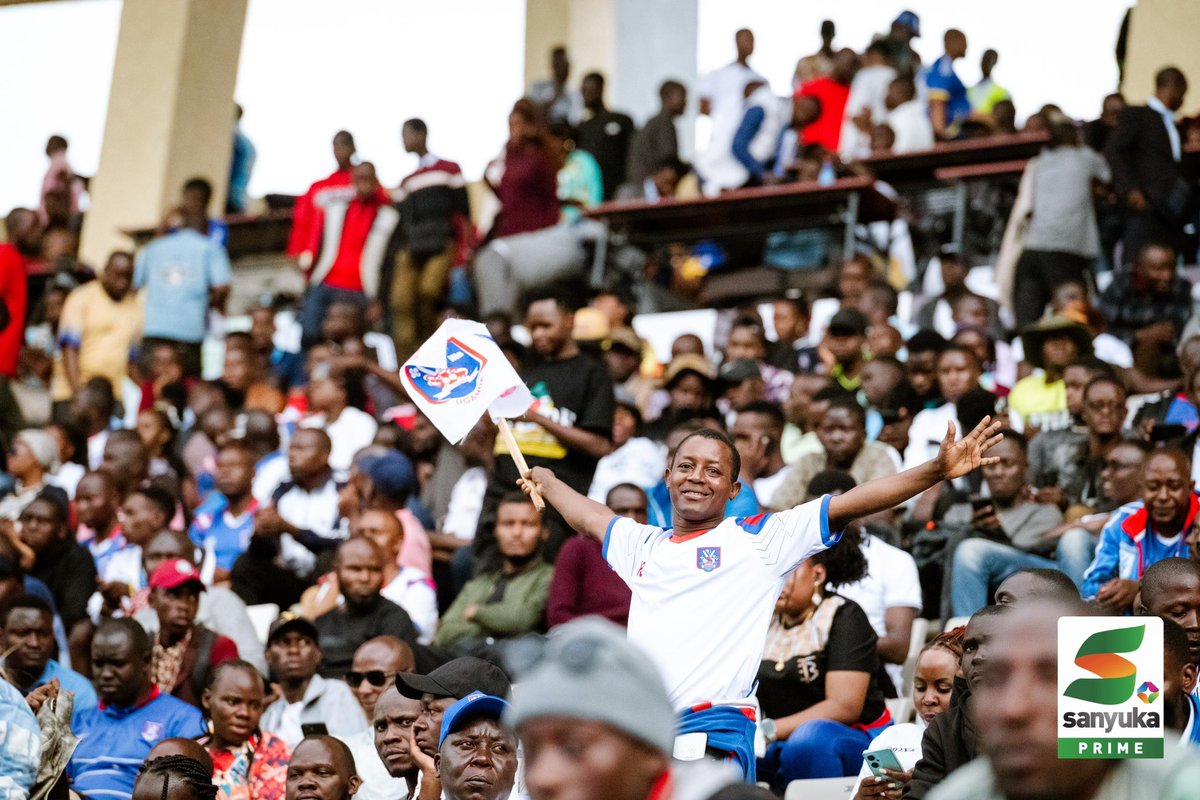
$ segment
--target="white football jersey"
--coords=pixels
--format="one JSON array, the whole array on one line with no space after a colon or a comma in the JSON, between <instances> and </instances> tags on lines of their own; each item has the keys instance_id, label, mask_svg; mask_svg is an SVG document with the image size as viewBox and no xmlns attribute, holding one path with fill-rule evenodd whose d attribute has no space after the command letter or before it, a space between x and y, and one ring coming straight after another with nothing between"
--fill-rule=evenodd
<instances>
[{"instance_id":1,"label":"white football jersey","mask_svg":"<svg viewBox=\"0 0 1200 800\"><path fill-rule=\"evenodd\" d=\"M772 613L786 576L806 558L835 544L841 535L829 531L828 511L829 495L786 511L743 518L727 518L712 530L674 537L671 531L617 517L609 524L604 543L604 557L633 591L627 630L629 639L644 649L658 664L673 705L679 710L704 703L738 703L752 695Z\"/></svg>"}]
</instances>

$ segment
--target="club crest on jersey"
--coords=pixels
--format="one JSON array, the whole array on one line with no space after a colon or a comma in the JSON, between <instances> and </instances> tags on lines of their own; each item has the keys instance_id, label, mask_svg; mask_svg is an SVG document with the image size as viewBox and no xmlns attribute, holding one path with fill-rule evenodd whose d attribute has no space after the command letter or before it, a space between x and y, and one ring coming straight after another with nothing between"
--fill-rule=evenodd
<instances>
[{"instance_id":1,"label":"club crest on jersey","mask_svg":"<svg viewBox=\"0 0 1200 800\"><path fill-rule=\"evenodd\" d=\"M445 367L414 365L406 366L406 376L413 387L430 403L439 403L471 397L477 390L482 369L486 363L486 359L452 336L446 343L446 362Z\"/></svg>"},{"instance_id":2,"label":"club crest on jersey","mask_svg":"<svg viewBox=\"0 0 1200 800\"><path fill-rule=\"evenodd\" d=\"M144 724L141 733L141 737L148 742L155 743L163 738L164 726L161 722L149 721Z\"/></svg>"},{"instance_id":3,"label":"club crest on jersey","mask_svg":"<svg viewBox=\"0 0 1200 800\"><path fill-rule=\"evenodd\" d=\"M721 563L721 547L701 547L697 549L697 567L703 571L710 573L720 567Z\"/></svg>"}]
</instances>

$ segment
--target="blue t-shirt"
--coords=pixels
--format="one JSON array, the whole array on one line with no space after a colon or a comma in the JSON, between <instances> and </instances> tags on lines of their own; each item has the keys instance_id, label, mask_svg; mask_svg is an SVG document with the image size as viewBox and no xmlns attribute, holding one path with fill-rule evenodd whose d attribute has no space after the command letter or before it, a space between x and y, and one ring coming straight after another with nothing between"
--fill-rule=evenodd
<instances>
[{"instance_id":1,"label":"blue t-shirt","mask_svg":"<svg viewBox=\"0 0 1200 800\"><path fill-rule=\"evenodd\" d=\"M966 87L954 71L952 57L944 55L932 64L926 76L926 83L930 99L938 99L946 101L946 124L951 125L965 121L971 115L971 105Z\"/></svg>"},{"instance_id":2,"label":"blue t-shirt","mask_svg":"<svg viewBox=\"0 0 1200 800\"><path fill-rule=\"evenodd\" d=\"M1163 420L1164 424L1180 424L1185 426L1189 433L1195 430L1200 421L1200 417L1195 406L1184 396L1178 395L1171 399Z\"/></svg>"},{"instance_id":3,"label":"blue t-shirt","mask_svg":"<svg viewBox=\"0 0 1200 800\"><path fill-rule=\"evenodd\" d=\"M68 764L67 770L73 791L90 800L127 800L131 797L138 769L156 744L163 739L176 737L197 738L205 732L201 714L196 708L172 696L159 693L155 695L149 702L130 708L97 707L82 710L76 709L72 718L72 729L79 738L79 743Z\"/></svg>"},{"instance_id":4,"label":"blue t-shirt","mask_svg":"<svg viewBox=\"0 0 1200 800\"><path fill-rule=\"evenodd\" d=\"M196 510L193 522L189 530L189 536L196 545L206 551L211 549L214 553L217 567L230 571L235 561L247 548L254 531L254 513L257 503L253 502L239 518L232 518L228 513L229 502L223 494L213 491Z\"/></svg>"},{"instance_id":5,"label":"blue t-shirt","mask_svg":"<svg viewBox=\"0 0 1200 800\"><path fill-rule=\"evenodd\" d=\"M62 689L72 692L74 696L74 712L98 706L98 699L92 683L82 675L52 659L47 664L43 672L32 684L31 689L35 689L48 683L56 677L59 681Z\"/></svg>"},{"instance_id":6,"label":"blue t-shirt","mask_svg":"<svg viewBox=\"0 0 1200 800\"><path fill-rule=\"evenodd\" d=\"M135 287L146 289L143 335L191 343L203 341L205 330L210 288L229 285L230 279L230 263L224 249L205 236L191 229L181 229L154 240L138 254L134 278Z\"/></svg>"}]
</instances>

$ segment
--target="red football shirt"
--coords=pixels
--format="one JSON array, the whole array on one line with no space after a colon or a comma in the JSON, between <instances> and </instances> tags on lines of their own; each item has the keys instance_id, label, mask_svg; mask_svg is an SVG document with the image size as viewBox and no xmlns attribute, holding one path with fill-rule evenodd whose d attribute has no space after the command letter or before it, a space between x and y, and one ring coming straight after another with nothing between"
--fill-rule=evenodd
<instances>
[{"instance_id":1,"label":"red football shirt","mask_svg":"<svg viewBox=\"0 0 1200 800\"><path fill-rule=\"evenodd\" d=\"M0 301L7 312L8 323L0 332L0 375L11 377L16 376L18 354L22 344L27 302L26 265L24 256L10 243L0 244Z\"/></svg>"},{"instance_id":2,"label":"red football shirt","mask_svg":"<svg viewBox=\"0 0 1200 800\"><path fill-rule=\"evenodd\" d=\"M802 130L801 140L804 145L818 144L833 152L838 150L844 114L850 91L850 86L841 84L829 77L821 77L805 84L797 91L797 96L813 96L821 102L821 115Z\"/></svg>"}]
</instances>

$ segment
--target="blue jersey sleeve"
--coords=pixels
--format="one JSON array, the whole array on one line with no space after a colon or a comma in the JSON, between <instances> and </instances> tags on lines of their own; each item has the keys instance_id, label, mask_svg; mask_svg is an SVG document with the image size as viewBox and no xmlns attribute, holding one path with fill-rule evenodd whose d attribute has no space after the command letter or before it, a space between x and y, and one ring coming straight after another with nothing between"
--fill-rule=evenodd
<instances>
[{"instance_id":1,"label":"blue jersey sleeve","mask_svg":"<svg viewBox=\"0 0 1200 800\"><path fill-rule=\"evenodd\" d=\"M735 157L747 170L753 179L760 180L763 173L763 166L750 152L749 148L752 141L759 130L765 118L765 111L760 107L754 107L747 110L734 137L732 145L732 152Z\"/></svg>"},{"instance_id":2,"label":"blue jersey sleeve","mask_svg":"<svg viewBox=\"0 0 1200 800\"><path fill-rule=\"evenodd\" d=\"M1100 588L1111 579L1118 576L1118 571L1121 540L1126 537L1121 525L1126 516L1119 514L1113 516L1103 528L1093 561L1084 574L1081 596L1086 600L1094 599Z\"/></svg>"},{"instance_id":3,"label":"blue jersey sleeve","mask_svg":"<svg viewBox=\"0 0 1200 800\"><path fill-rule=\"evenodd\" d=\"M949 100L952 94L955 77L952 68L943 56L934 63L925 75L926 84L929 97L933 99Z\"/></svg>"}]
</instances>

